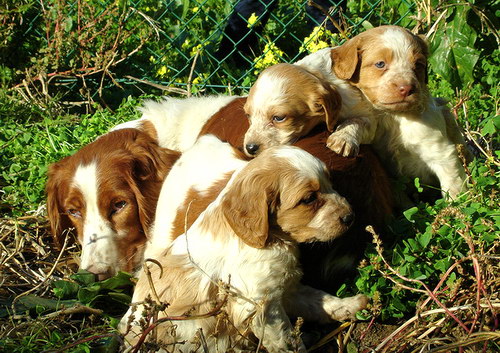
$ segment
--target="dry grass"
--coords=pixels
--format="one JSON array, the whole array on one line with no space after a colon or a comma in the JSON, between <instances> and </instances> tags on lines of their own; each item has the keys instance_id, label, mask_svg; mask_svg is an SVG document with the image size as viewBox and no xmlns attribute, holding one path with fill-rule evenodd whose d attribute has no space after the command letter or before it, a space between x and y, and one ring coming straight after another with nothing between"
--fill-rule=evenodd
<instances>
[{"instance_id":1,"label":"dry grass","mask_svg":"<svg viewBox=\"0 0 500 353\"><path fill-rule=\"evenodd\" d=\"M329 333L323 328L311 329L317 334L321 331L321 339L313 344L314 351L324 352L495 352L500 342L500 333L498 329L498 311L500 307L500 268L497 248L493 247L488 254L471 254L460 262L472 261L474 265L476 275L463 279L453 291L453 300L447 300L442 296L440 284L422 295L418 311L414 316L395 325L386 325L373 321L369 323L348 323L334 326ZM24 300L33 296L53 299L51 283L54 279L65 278L77 271L79 248L75 245L66 244L62 251L55 249L52 245L46 218L39 212L30 216L0 219L0 294L2 307L12 310L8 316L0 317L0 352L2 348L1 341L8 339L25 345L27 337L38 337L46 351L69 351L79 343L92 341L113 335L109 325L102 317L101 311L80 305L44 312L39 315L23 309ZM142 352L151 351L156 345L151 342L136 349ZM431 305L438 300L439 304L432 309ZM50 343L54 338L54 332L58 333L54 342ZM462 263L456 263L453 267L459 267ZM54 350L47 349L52 343Z\"/></svg>"}]
</instances>

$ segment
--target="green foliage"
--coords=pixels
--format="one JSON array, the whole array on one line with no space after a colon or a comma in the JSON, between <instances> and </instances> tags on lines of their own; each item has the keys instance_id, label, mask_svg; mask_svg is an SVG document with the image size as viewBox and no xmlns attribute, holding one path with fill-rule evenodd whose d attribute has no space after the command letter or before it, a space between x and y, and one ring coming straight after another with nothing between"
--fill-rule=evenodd
<instances>
[{"instance_id":1,"label":"green foliage","mask_svg":"<svg viewBox=\"0 0 500 353\"><path fill-rule=\"evenodd\" d=\"M120 272L113 277L96 283L94 274L85 271L81 271L69 277L72 280L59 280L55 281L53 291L55 296L62 300L76 299L77 302L94 308L102 309L109 314L123 313L130 303L131 299L130 293L133 287L130 274Z\"/></svg>"},{"instance_id":2,"label":"green foliage","mask_svg":"<svg viewBox=\"0 0 500 353\"><path fill-rule=\"evenodd\" d=\"M43 352L49 350L56 350L74 353L89 352L116 352L119 345L118 337L112 333L116 328L120 318L125 312L130 304L133 285L130 274L120 272L113 277L97 283L93 274L85 271L81 271L70 276L69 280L57 280L53 282L53 292L56 299L43 298L32 295L22 297L15 305L17 313L26 313L39 324L32 323L32 328L30 334L15 338L14 335L0 339L0 352L21 353ZM80 305L102 310L97 326L79 330L70 329L71 334L63 334L59 331L63 328L64 324L57 324L57 330L49 330L48 324L44 324L44 316L56 310L62 311L74 308ZM11 302L0 301L0 317L4 317L10 312ZM78 340L84 339L87 337L91 338L82 343L74 344ZM68 325L75 326L75 322L69 322ZM101 330L102 335L97 334Z\"/></svg>"},{"instance_id":3,"label":"green foliage","mask_svg":"<svg viewBox=\"0 0 500 353\"><path fill-rule=\"evenodd\" d=\"M455 87L465 87L473 82L473 74L474 68L479 58L480 52L475 48L475 44L477 37L476 31L469 25L467 20L470 8L462 5L451 8L445 12L449 15L445 17L443 26L438 27L430 43L430 49L432 54L430 61L434 72L443 77Z\"/></svg>"},{"instance_id":4,"label":"green foliage","mask_svg":"<svg viewBox=\"0 0 500 353\"><path fill-rule=\"evenodd\" d=\"M366 252L367 261L359 269L359 275L354 284L359 291L370 295L375 298L376 314L385 321L401 318L415 311L418 300L425 291L424 283L431 291L444 277L447 290L440 292L441 301L451 301L459 288L468 288L473 285L474 273L471 261L468 257L474 254L487 254L500 239L500 228L498 182L500 175L498 161L489 160L485 161L476 159L470 166L472 184L469 190L458 199L450 204L441 199L432 204L422 202L404 212L402 216L390 223L388 232L392 235L382 244L387 246L383 250L375 245L369 247ZM338 294L345 295L348 286L343 286ZM450 268L460 261L464 262L449 273Z\"/></svg>"},{"instance_id":5,"label":"green foliage","mask_svg":"<svg viewBox=\"0 0 500 353\"><path fill-rule=\"evenodd\" d=\"M91 142L98 136L106 132L113 126L119 123L137 118L139 113L135 108L140 100L131 97L124 101L116 112L101 110L92 115L88 114L77 117L73 115L60 115L52 118L48 112L36 106L19 103L14 100L15 97L0 94L0 119L3 127L0 133L0 164L2 168L0 180L3 190L1 197L4 207L8 207L12 213L18 215L28 209L36 208L44 201L44 190L48 165L70 155L82 146Z\"/></svg>"}]
</instances>

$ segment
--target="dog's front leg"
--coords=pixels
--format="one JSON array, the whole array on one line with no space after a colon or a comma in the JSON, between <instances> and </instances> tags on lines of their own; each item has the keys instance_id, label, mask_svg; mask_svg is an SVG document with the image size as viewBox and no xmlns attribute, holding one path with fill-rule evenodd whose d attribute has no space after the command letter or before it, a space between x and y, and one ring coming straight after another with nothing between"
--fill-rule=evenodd
<instances>
[{"instance_id":1,"label":"dog's front leg","mask_svg":"<svg viewBox=\"0 0 500 353\"><path fill-rule=\"evenodd\" d=\"M321 323L327 323L333 320L341 321L351 319L355 319L356 312L365 308L368 303L368 299L365 295L359 294L355 296L343 298L339 298L329 294L321 290L310 287L305 285L299 284L295 290L287 292L285 298L284 302L287 313L292 316L302 317L305 321L313 321Z\"/></svg>"},{"instance_id":2,"label":"dog's front leg","mask_svg":"<svg viewBox=\"0 0 500 353\"><path fill-rule=\"evenodd\" d=\"M251 327L254 334L260 341L267 351L272 352L306 352L306 349L300 337L294 337L292 333L293 328L291 323L280 300L270 300L258 306L255 315L252 319L251 323Z\"/></svg>"},{"instance_id":3,"label":"dog's front leg","mask_svg":"<svg viewBox=\"0 0 500 353\"><path fill-rule=\"evenodd\" d=\"M429 163L429 167L436 175L439 180L443 197L446 198L456 199L457 195L466 189L466 177L464 169L458 156L452 156L446 161L437 161L434 163ZM450 147L454 149L454 146Z\"/></svg>"},{"instance_id":4,"label":"dog's front leg","mask_svg":"<svg viewBox=\"0 0 500 353\"><path fill-rule=\"evenodd\" d=\"M376 118L360 117L353 117L341 121L334 132L329 137L327 141L327 147L338 154L345 157L352 156L356 156L359 152L359 148L360 144L369 144L373 141L377 127L377 122Z\"/></svg>"}]
</instances>

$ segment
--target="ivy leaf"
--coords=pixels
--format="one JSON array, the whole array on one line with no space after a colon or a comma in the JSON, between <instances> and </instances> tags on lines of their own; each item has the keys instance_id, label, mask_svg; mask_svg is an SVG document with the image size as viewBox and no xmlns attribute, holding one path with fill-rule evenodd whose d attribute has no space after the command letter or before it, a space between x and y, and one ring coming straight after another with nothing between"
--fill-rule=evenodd
<instances>
[{"instance_id":1,"label":"ivy leaf","mask_svg":"<svg viewBox=\"0 0 500 353\"><path fill-rule=\"evenodd\" d=\"M479 58L479 51L474 48L477 35L475 31L467 22L469 8L464 6L456 6L453 10L451 22L446 22L436 33L431 42L430 47L432 54L429 60L432 66L433 71L441 76L455 87L460 88L465 86L473 81L473 70Z\"/></svg>"}]
</instances>

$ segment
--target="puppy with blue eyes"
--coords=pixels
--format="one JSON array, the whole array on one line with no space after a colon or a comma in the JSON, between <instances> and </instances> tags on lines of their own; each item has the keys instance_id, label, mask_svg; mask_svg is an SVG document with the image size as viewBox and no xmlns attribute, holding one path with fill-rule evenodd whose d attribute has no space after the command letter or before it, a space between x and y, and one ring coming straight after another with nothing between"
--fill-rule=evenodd
<instances>
[{"instance_id":1,"label":"puppy with blue eyes","mask_svg":"<svg viewBox=\"0 0 500 353\"><path fill-rule=\"evenodd\" d=\"M324 49L307 56L293 65L271 67L263 72L250 91L245 110L249 118L250 127L245 136L245 154L254 156L264 149L277 144L287 144L308 133L315 124L325 121L331 134L327 141L327 146L336 153L345 156L354 156L358 154L360 144L372 144L386 166L394 176L419 177L421 182L440 187L443 196L454 198L465 188L465 173L455 145L465 145L465 141L455 120L442 101L431 96L427 86L427 69L428 47L422 38L401 27L395 26L382 26L365 31L338 47ZM324 104L332 94L320 96L310 82L321 82L320 87L331 87L340 98L335 100L336 104Z\"/></svg>"},{"instance_id":2,"label":"puppy with blue eyes","mask_svg":"<svg viewBox=\"0 0 500 353\"><path fill-rule=\"evenodd\" d=\"M285 64L277 64L266 69L262 72L250 91L244 109L249 120L250 126L244 137L244 151L248 156L253 157L265 149L273 146L291 144L301 137L306 135L316 126L321 123L326 123L328 130L333 131L338 119L341 106L341 98L335 86L331 84L320 73L309 70L305 67L299 65Z\"/></svg>"}]
</instances>

